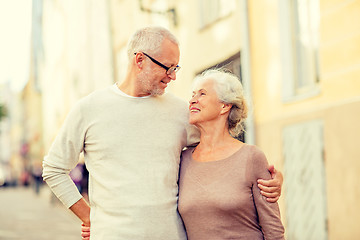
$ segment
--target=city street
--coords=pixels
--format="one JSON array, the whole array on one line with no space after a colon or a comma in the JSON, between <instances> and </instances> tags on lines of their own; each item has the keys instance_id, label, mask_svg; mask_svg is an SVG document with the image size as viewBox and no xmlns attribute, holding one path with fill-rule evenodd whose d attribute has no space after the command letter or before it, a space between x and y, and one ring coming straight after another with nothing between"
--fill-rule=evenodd
<instances>
[{"instance_id":1,"label":"city street","mask_svg":"<svg viewBox=\"0 0 360 240\"><path fill-rule=\"evenodd\" d=\"M81 222L67 209L56 199L52 198L52 194L45 184L41 189L39 195L36 195L34 189L30 187L14 187L0 188L0 240L80 240Z\"/></svg>"}]
</instances>

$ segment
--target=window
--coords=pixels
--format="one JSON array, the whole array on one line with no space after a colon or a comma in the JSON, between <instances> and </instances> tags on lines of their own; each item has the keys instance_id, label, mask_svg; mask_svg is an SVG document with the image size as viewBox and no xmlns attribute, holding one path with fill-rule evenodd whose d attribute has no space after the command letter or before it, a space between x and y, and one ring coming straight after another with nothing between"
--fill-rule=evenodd
<instances>
[{"instance_id":1,"label":"window","mask_svg":"<svg viewBox=\"0 0 360 240\"><path fill-rule=\"evenodd\" d=\"M235 0L198 0L200 13L199 15L200 17L200 28L203 28L219 19L224 17L228 15L233 11L234 11L236 7L236 3Z\"/></svg>"},{"instance_id":2,"label":"window","mask_svg":"<svg viewBox=\"0 0 360 240\"><path fill-rule=\"evenodd\" d=\"M241 76L241 65L240 52L238 52L224 61L216 64L201 71L196 74L196 75L200 74L204 71L208 69L215 68L223 68L229 70L238 77L239 77L240 81L242 81ZM243 132L236 137L236 138L241 141L243 142L247 142L246 139L246 134L247 133ZM245 132L247 127L245 124Z\"/></svg>"},{"instance_id":3,"label":"window","mask_svg":"<svg viewBox=\"0 0 360 240\"><path fill-rule=\"evenodd\" d=\"M323 139L323 120L311 120L313 121L299 123L287 126L283 130L284 175L284 190L286 202L286 239L326 240L328 238L327 227L326 182L325 171Z\"/></svg>"},{"instance_id":4,"label":"window","mask_svg":"<svg viewBox=\"0 0 360 240\"><path fill-rule=\"evenodd\" d=\"M284 71L283 78L283 101L295 100L308 97L318 93L319 71L318 63L319 25L320 19L319 0L280 0L280 6L281 38L283 42L283 67Z\"/></svg>"}]
</instances>

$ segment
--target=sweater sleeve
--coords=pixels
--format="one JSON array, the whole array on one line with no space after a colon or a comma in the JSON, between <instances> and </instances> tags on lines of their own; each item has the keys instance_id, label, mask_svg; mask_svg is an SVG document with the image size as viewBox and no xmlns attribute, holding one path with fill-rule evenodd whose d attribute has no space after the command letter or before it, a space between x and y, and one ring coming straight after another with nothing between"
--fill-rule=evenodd
<instances>
[{"instance_id":1,"label":"sweater sleeve","mask_svg":"<svg viewBox=\"0 0 360 240\"><path fill-rule=\"evenodd\" d=\"M193 125L187 123L186 126L187 138L187 142L186 146L195 146L199 143L200 139L200 133L198 129L198 128Z\"/></svg>"},{"instance_id":2,"label":"sweater sleeve","mask_svg":"<svg viewBox=\"0 0 360 240\"><path fill-rule=\"evenodd\" d=\"M263 152L259 149L255 147L251 159L248 160L253 163L249 165L252 166L253 178L252 180L253 184L252 188L254 199L255 204L259 219L259 223L263 233L266 240L279 239L284 239L284 228L281 221L279 208L278 203L271 203L267 202L265 197L261 195L260 190L257 185L257 179L261 178L264 179L270 179L271 176L268 170L268 163L266 158Z\"/></svg>"},{"instance_id":3,"label":"sweater sleeve","mask_svg":"<svg viewBox=\"0 0 360 240\"><path fill-rule=\"evenodd\" d=\"M82 198L82 197L68 173L75 167L79 160L79 156L83 149L85 136L85 126L84 119L81 112L80 104L78 103L70 112L52 145L47 156L44 157L43 164L43 179L49 186L54 193L61 201L68 208Z\"/></svg>"}]
</instances>

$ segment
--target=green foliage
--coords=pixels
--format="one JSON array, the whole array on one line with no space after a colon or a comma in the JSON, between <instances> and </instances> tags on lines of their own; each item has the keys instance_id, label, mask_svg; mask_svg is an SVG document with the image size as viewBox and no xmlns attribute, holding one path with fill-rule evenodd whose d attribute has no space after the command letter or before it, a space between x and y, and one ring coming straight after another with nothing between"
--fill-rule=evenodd
<instances>
[{"instance_id":1,"label":"green foliage","mask_svg":"<svg viewBox=\"0 0 360 240\"><path fill-rule=\"evenodd\" d=\"M0 104L0 120L1 122L2 118L6 117L7 113L5 106Z\"/></svg>"}]
</instances>

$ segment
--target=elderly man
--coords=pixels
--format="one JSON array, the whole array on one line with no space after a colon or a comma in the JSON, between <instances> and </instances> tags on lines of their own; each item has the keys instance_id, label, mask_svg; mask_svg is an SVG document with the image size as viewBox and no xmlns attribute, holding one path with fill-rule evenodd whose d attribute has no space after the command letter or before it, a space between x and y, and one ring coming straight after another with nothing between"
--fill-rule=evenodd
<instances>
[{"instance_id":1,"label":"elderly man","mask_svg":"<svg viewBox=\"0 0 360 240\"><path fill-rule=\"evenodd\" d=\"M78 216L86 227L91 225L91 240L143 239L170 240L186 239L186 234L180 217L177 210L178 183L178 174L181 150L198 141L197 130L188 124L188 116L187 103L168 93L164 94L167 86L171 81L176 79L176 72L180 69L178 65L180 53L177 39L166 29L159 27L148 27L139 30L134 34L128 45L129 64L125 78L122 82L94 92L77 103L68 116L43 163L43 177L58 198ZM85 161L89 174L89 195L90 207L80 194L68 175L69 171L76 166L80 152L84 152ZM271 186L268 191L276 201L280 194L282 178L280 173L280 180L271 180L265 184Z\"/></svg>"}]
</instances>

